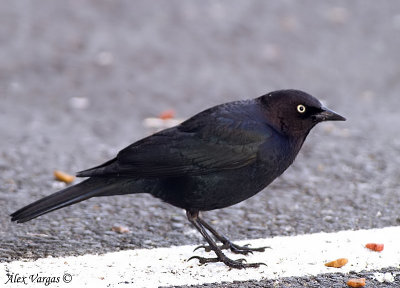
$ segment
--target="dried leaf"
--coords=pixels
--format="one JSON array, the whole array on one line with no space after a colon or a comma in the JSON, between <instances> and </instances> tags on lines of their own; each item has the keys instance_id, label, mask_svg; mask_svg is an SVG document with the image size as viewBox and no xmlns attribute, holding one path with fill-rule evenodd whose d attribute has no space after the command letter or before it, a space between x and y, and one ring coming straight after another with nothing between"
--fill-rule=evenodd
<instances>
[{"instance_id":1,"label":"dried leaf","mask_svg":"<svg viewBox=\"0 0 400 288\"><path fill-rule=\"evenodd\" d=\"M125 233L129 233L129 229L127 227L119 226L114 226L110 229L113 231L121 234Z\"/></svg>"},{"instance_id":2,"label":"dried leaf","mask_svg":"<svg viewBox=\"0 0 400 288\"><path fill-rule=\"evenodd\" d=\"M370 243L369 243L365 245L365 247L371 250L379 252L383 251L384 247L384 244Z\"/></svg>"},{"instance_id":3,"label":"dried leaf","mask_svg":"<svg viewBox=\"0 0 400 288\"><path fill-rule=\"evenodd\" d=\"M347 285L351 287L364 287L366 284L366 279L364 278L352 278L347 281Z\"/></svg>"},{"instance_id":4,"label":"dried leaf","mask_svg":"<svg viewBox=\"0 0 400 288\"><path fill-rule=\"evenodd\" d=\"M325 266L330 267L339 268L347 264L348 263L348 259L344 258L339 258L339 259L326 263L325 262Z\"/></svg>"},{"instance_id":5,"label":"dried leaf","mask_svg":"<svg viewBox=\"0 0 400 288\"><path fill-rule=\"evenodd\" d=\"M170 119L174 118L175 114L175 111L171 109L167 110L166 110L162 112L159 116L159 118L164 120L169 119Z\"/></svg>"},{"instance_id":6,"label":"dried leaf","mask_svg":"<svg viewBox=\"0 0 400 288\"><path fill-rule=\"evenodd\" d=\"M73 182L75 180L75 176L71 175L61 171L57 170L54 171L54 176L56 180L61 181L68 184Z\"/></svg>"}]
</instances>

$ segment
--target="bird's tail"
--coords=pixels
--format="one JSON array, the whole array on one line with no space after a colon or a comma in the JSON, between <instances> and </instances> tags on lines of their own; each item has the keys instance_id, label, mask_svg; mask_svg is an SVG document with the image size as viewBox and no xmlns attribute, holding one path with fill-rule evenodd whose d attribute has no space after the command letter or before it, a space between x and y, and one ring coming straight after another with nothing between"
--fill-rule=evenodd
<instances>
[{"instance_id":1,"label":"bird's tail","mask_svg":"<svg viewBox=\"0 0 400 288\"><path fill-rule=\"evenodd\" d=\"M34 202L22 208L11 214L11 221L16 221L19 223L23 223L47 213L79 202L95 196L104 196L114 194L119 194L117 185L122 185L121 181L114 181L111 179L90 178L72 186L64 189ZM110 192L114 189L114 193Z\"/></svg>"}]
</instances>

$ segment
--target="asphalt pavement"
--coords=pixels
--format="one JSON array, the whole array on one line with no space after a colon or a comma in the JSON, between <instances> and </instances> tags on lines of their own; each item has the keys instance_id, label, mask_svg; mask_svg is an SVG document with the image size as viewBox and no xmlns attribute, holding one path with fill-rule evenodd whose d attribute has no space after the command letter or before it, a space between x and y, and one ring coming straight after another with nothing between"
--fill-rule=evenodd
<instances>
[{"instance_id":1,"label":"asphalt pavement","mask_svg":"<svg viewBox=\"0 0 400 288\"><path fill-rule=\"evenodd\" d=\"M18 259L35 259L48 256L80 255L122 250L203 243L202 239L187 221L184 212L145 194L92 199L20 225L10 222L8 215L26 204L61 189L63 185L53 179L53 171L57 169L72 173L100 164L131 143L151 133L142 123L146 117L157 117L163 110L174 109L176 117L184 119L208 107L228 101L256 97L276 89L293 88L303 90L319 98L328 106L346 117L346 123L323 123L312 131L294 164L270 186L249 200L225 209L204 213L204 218L233 239L243 239L374 228L399 225L400 133L399 93L400 87L400 3L396 1L169 1L43 1L22 1L4 1L0 7L0 182L0 262L7 262ZM334 274L311 278L290 278L275 282L275 286L316 287L314 281L335 287L343 275ZM113 226L126 226L130 232L120 234L111 230ZM268 279L264 284L247 282L232 287L268 285ZM400 270L399 262L391 270Z\"/></svg>"}]
</instances>

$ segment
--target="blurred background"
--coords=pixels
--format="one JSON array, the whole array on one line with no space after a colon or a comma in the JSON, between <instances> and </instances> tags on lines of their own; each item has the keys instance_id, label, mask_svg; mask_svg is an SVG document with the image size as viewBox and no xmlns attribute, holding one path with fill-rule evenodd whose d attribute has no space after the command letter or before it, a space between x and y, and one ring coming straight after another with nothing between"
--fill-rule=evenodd
<instances>
[{"instance_id":1,"label":"blurred background","mask_svg":"<svg viewBox=\"0 0 400 288\"><path fill-rule=\"evenodd\" d=\"M348 119L345 123L326 123L313 130L294 165L268 189L255 197L234 207L207 213L208 219L234 239L387 226L400 224L398 184L400 177L399 99L400 83L400 3L396 1L260 1L256 0L240 1L122 1L101 0L93 1L2 1L0 8L0 180L0 224L3 228L0 232L0 260L7 261L13 258L106 251L130 248L197 243L201 239L186 222L184 213L145 194L92 200L48 215L23 225L11 224L7 215L22 206L63 187L53 180L53 170L58 169L72 173L97 165L114 156L121 149L151 132L142 124L145 117L156 117L165 110L174 109L177 118L184 119L208 107L228 101L258 97L272 90L290 88L303 90L315 96ZM116 223L129 227L130 233L119 234L109 230Z\"/></svg>"}]
</instances>

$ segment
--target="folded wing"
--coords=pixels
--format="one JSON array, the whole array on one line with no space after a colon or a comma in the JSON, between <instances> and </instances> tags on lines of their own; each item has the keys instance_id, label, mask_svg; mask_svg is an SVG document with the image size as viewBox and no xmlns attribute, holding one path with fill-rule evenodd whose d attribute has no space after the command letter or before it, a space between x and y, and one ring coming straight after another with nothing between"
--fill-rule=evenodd
<instances>
[{"instance_id":1,"label":"folded wing","mask_svg":"<svg viewBox=\"0 0 400 288\"><path fill-rule=\"evenodd\" d=\"M131 145L120 151L116 158L97 167L77 173L82 177L111 175L116 176L143 177L173 177L185 175L201 175L223 170L236 169L250 164L256 161L259 146L266 141L271 134L266 126L261 126L260 122L249 119L244 120L233 113L223 115L206 110L175 127L158 132ZM203 113L207 113L207 121L203 121L204 117Z\"/></svg>"}]
</instances>

